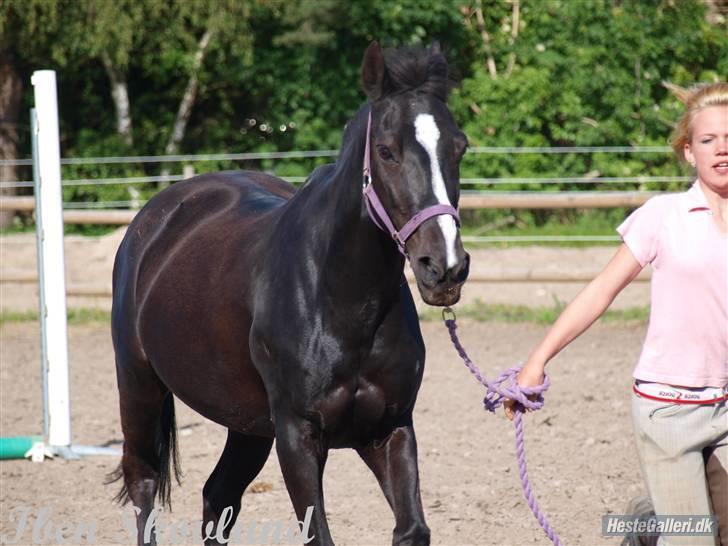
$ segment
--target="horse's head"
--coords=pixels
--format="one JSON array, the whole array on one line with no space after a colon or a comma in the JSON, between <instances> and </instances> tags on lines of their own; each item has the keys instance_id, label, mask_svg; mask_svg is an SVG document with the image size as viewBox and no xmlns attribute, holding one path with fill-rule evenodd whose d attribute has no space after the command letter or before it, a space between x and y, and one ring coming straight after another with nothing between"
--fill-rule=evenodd
<instances>
[{"instance_id":1,"label":"horse's head","mask_svg":"<svg viewBox=\"0 0 728 546\"><path fill-rule=\"evenodd\" d=\"M395 230L402 230L419 213L434 214L421 223L403 244L416 278L418 288L424 301L432 305L451 305L459 301L461 288L467 277L469 269L469 255L464 251L455 215L459 199L459 163L467 147L467 139L456 123L446 104L449 87L446 61L439 48L383 50L374 41L365 53L362 69L363 87L371 102L370 169L371 183Z\"/></svg>"}]
</instances>

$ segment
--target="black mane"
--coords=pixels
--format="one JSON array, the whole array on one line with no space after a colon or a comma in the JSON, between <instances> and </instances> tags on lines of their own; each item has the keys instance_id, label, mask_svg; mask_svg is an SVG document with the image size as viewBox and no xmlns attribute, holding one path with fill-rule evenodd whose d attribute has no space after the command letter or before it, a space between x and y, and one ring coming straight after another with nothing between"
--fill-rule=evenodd
<instances>
[{"instance_id":1,"label":"black mane","mask_svg":"<svg viewBox=\"0 0 728 546\"><path fill-rule=\"evenodd\" d=\"M386 94L411 91L419 93L430 94L446 102L452 83L448 76L448 66L445 57L437 46L431 48L413 47L389 48L384 50L384 54L386 69Z\"/></svg>"}]
</instances>

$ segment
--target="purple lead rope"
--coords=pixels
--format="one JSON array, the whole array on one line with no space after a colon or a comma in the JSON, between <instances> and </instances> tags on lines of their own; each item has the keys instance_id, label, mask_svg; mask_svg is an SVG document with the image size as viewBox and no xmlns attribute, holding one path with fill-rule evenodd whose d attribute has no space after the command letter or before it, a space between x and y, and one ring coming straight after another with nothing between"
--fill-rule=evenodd
<instances>
[{"instance_id":1,"label":"purple lead rope","mask_svg":"<svg viewBox=\"0 0 728 546\"><path fill-rule=\"evenodd\" d=\"M455 348L469 370L486 389L486 395L484 399L484 408L493 413L503 402L505 398L517 401L515 408L516 451L522 488L529 507L547 536L555 546L561 546L560 538L551 527L546 516L540 509L533 493L528 476L526 464L524 434L522 416L522 407L534 410L540 409L544 404L542 395L550 386L550 379L546 375L543 384L533 387L520 387L517 382L516 377L521 368L517 367L510 368L502 373L494 381L490 382L482 374L475 364L471 361L456 334L457 327L454 313L450 308L443 309L443 318ZM529 395L537 395L535 400L528 399ZM453 318L445 318L448 313Z\"/></svg>"}]
</instances>

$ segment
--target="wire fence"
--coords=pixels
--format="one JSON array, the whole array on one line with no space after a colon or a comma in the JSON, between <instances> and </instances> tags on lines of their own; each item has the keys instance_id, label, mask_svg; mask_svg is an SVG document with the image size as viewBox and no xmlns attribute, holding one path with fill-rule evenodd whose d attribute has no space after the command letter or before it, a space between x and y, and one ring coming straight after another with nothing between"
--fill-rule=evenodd
<instances>
[{"instance_id":1,"label":"wire fence","mask_svg":"<svg viewBox=\"0 0 728 546\"><path fill-rule=\"evenodd\" d=\"M338 155L338 150L311 150L303 151L227 153L207 154L187 154L144 156L88 157L61 158L61 165L141 164L148 163L159 164L181 162L187 163L219 161L237 161L279 159L334 158ZM672 176L628 176L616 177L582 176L578 177L502 177L462 178L460 183L471 185L544 184L580 184L669 183L687 181L688 177ZM578 154L601 153L653 153L662 154L671 152L671 148L666 146L577 146L555 147L489 147L481 146L469 148L468 155L491 154L505 155L516 154L563 154L574 153ZM173 182L185 179L186 175L160 175L158 176L137 176L129 177L72 179L63 181L63 186L140 184L159 182ZM0 188L16 188L33 187L33 180L0 181ZM0 159L0 166L32 166L32 159ZM288 182L297 183L305 181L306 177L284 177Z\"/></svg>"},{"instance_id":2,"label":"wire fence","mask_svg":"<svg viewBox=\"0 0 728 546\"><path fill-rule=\"evenodd\" d=\"M519 184L523 185L530 184L549 185L562 184L579 184L590 185L635 183L642 184L661 183L665 184L690 181L690 177L682 176L637 176L633 177L540 177L460 178L461 184L476 186L490 186ZM94 178L62 180L62 186L105 185L127 185L164 182L173 182L185 179L186 175L168 175L164 176L149 176L110 178ZM33 187L34 183L31 179L21 181L14 181L0 182L0 188L14 188ZM296 184L304 182L306 177L284 177L283 179L291 183Z\"/></svg>"},{"instance_id":3,"label":"wire fence","mask_svg":"<svg viewBox=\"0 0 728 546\"><path fill-rule=\"evenodd\" d=\"M117 165L186 163L188 170L183 174L65 179L62 183L64 187L83 186L132 186L154 183L170 183L190 178L189 165L198 162L336 158L339 150L311 150L305 151L226 153L145 156L86 157L62 158L61 165ZM520 177L467 177L460 180L467 194L483 196L496 195L498 186L515 185L519 186L570 184L588 186L635 184L642 186L649 184L671 184L688 182L691 177L650 175L642 176L611 176L585 175L578 176ZM664 154L673 152L669 146L626 146L494 147L479 146L468 149L468 155L555 154ZM619 240L614 236L586 235L552 236L490 236L472 235L463 237L463 241L472 243L529 242L608 242ZM91 210L138 209L146 203L146 199L135 198L130 200L64 201L64 209ZM32 180L0 181L0 189L31 188L35 185ZM0 159L0 166L32 166L32 159ZM307 179L303 176L283 176L284 180L299 185Z\"/></svg>"},{"instance_id":4,"label":"wire fence","mask_svg":"<svg viewBox=\"0 0 728 546\"><path fill-rule=\"evenodd\" d=\"M334 157L338 156L338 150L310 150L308 151L287 151L204 154L187 154L144 156L133 156L61 158L61 165L110 164L198 162L206 161L284 159ZM671 148L667 146L577 146L555 147L494 147L476 146L468 149L468 154L547 154L588 153L663 153L671 152ZM24 159L10 159L0 160L0 165L15 166L32 166L32 158Z\"/></svg>"}]
</instances>

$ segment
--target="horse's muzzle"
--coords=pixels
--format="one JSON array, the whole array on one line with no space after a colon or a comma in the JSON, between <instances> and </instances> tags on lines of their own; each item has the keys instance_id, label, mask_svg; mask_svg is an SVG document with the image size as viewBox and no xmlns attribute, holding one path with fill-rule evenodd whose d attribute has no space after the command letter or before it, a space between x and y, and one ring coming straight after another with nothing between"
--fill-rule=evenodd
<instances>
[{"instance_id":1,"label":"horse's muzzle","mask_svg":"<svg viewBox=\"0 0 728 546\"><path fill-rule=\"evenodd\" d=\"M412 266L420 293L424 301L429 305L442 306L454 305L460 299L461 289L469 274L470 256L463 249L454 266L448 268L443 259L436 259L430 256L423 256L411 261Z\"/></svg>"}]
</instances>

